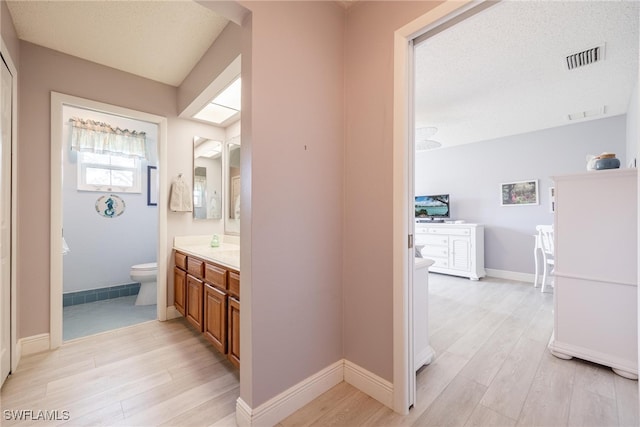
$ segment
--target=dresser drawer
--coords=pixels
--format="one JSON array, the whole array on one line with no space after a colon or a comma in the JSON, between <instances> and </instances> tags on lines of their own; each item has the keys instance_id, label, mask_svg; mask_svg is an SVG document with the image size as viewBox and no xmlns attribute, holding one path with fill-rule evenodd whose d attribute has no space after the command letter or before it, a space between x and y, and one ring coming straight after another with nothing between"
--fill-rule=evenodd
<instances>
[{"instance_id":1,"label":"dresser drawer","mask_svg":"<svg viewBox=\"0 0 640 427\"><path fill-rule=\"evenodd\" d=\"M439 246L447 246L449 242L448 236L444 235L416 235L416 244L422 245Z\"/></svg>"},{"instance_id":2,"label":"dresser drawer","mask_svg":"<svg viewBox=\"0 0 640 427\"><path fill-rule=\"evenodd\" d=\"M434 260L437 258L448 258L449 250L448 246L426 246L422 248L421 253L424 258L433 258Z\"/></svg>"},{"instance_id":3,"label":"dresser drawer","mask_svg":"<svg viewBox=\"0 0 640 427\"><path fill-rule=\"evenodd\" d=\"M205 281L223 290L227 290L227 270L216 265L205 263L205 267L204 277Z\"/></svg>"},{"instance_id":4,"label":"dresser drawer","mask_svg":"<svg viewBox=\"0 0 640 427\"><path fill-rule=\"evenodd\" d=\"M450 235L467 236L471 236L471 230L468 228L456 228L450 227L452 228L439 227L437 228L433 227L428 229L428 234L443 235Z\"/></svg>"},{"instance_id":5,"label":"dresser drawer","mask_svg":"<svg viewBox=\"0 0 640 427\"><path fill-rule=\"evenodd\" d=\"M187 256L184 254L179 252L175 252L174 258L175 260L175 266L184 270L188 269L187 268Z\"/></svg>"},{"instance_id":6,"label":"dresser drawer","mask_svg":"<svg viewBox=\"0 0 640 427\"><path fill-rule=\"evenodd\" d=\"M234 296L239 299L240 297L240 274L234 271L228 271L228 291L229 295Z\"/></svg>"},{"instance_id":7,"label":"dresser drawer","mask_svg":"<svg viewBox=\"0 0 640 427\"><path fill-rule=\"evenodd\" d=\"M434 262L430 268L434 267L439 268L449 268L449 263L447 258L437 258L433 257L435 258L431 258Z\"/></svg>"},{"instance_id":8,"label":"dresser drawer","mask_svg":"<svg viewBox=\"0 0 640 427\"><path fill-rule=\"evenodd\" d=\"M204 274L204 262L196 258L188 257L187 260L187 269L188 273L194 276L199 278L203 278Z\"/></svg>"}]
</instances>

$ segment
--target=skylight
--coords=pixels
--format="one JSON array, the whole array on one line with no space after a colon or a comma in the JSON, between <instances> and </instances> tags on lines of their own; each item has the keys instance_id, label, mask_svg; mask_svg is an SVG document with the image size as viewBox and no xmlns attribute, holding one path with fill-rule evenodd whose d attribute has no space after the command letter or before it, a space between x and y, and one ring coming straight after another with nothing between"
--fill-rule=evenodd
<instances>
[{"instance_id":1,"label":"skylight","mask_svg":"<svg viewBox=\"0 0 640 427\"><path fill-rule=\"evenodd\" d=\"M235 80L221 92L208 104L194 116L194 118L211 122L215 124L220 125L241 111L241 79L239 77Z\"/></svg>"}]
</instances>

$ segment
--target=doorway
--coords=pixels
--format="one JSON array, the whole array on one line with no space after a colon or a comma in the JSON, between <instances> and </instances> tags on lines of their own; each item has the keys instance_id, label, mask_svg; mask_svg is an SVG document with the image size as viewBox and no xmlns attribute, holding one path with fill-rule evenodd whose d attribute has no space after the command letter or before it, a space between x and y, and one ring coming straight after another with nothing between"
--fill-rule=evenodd
<instances>
[{"instance_id":1,"label":"doorway","mask_svg":"<svg viewBox=\"0 0 640 427\"><path fill-rule=\"evenodd\" d=\"M57 348L63 343L63 296L64 288L63 283L64 269L63 254L65 253L63 227L63 169L64 157L67 153L63 125L65 118L65 108L88 111L98 115L109 115L116 118L138 121L152 127L157 133L157 170L157 204L155 216L157 220L156 231L157 240L154 246L154 254L157 261L157 308L156 316L158 320L166 320L167 299L166 278L167 253L166 236L166 213L160 206L166 206L165 194L166 180L166 118L58 93L52 93L51 106L52 115L51 124L52 133L51 202L51 325L50 348ZM102 248L105 260L109 258L109 253L120 252L122 235L114 235L104 241L93 242ZM91 206L94 215L98 214L99 196L95 193L93 199L98 199L95 206ZM146 192L149 187L145 186L141 191L146 204ZM122 293L122 288L108 290ZM68 248L72 253L74 244L69 244ZM126 201L122 200L121 208L126 207ZM125 211L117 211L121 216ZM129 270L121 274L128 275Z\"/></svg>"}]
</instances>

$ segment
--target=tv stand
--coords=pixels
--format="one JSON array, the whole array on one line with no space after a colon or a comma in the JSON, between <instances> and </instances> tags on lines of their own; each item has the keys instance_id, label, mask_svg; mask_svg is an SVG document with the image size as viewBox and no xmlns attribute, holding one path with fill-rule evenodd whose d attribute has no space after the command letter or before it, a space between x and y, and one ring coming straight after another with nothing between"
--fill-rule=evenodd
<instances>
[{"instance_id":1,"label":"tv stand","mask_svg":"<svg viewBox=\"0 0 640 427\"><path fill-rule=\"evenodd\" d=\"M441 224L428 222L415 224L415 244L424 246L420 251L423 258L433 259L434 263L428 270L433 272L465 277L474 280L478 280L486 275L484 267L484 226L477 224L464 223L458 224Z\"/></svg>"},{"instance_id":2,"label":"tv stand","mask_svg":"<svg viewBox=\"0 0 640 427\"><path fill-rule=\"evenodd\" d=\"M434 223L443 223L446 221L443 219L417 219L416 223L427 223L425 224Z\"/></svg>"}]
</instances>

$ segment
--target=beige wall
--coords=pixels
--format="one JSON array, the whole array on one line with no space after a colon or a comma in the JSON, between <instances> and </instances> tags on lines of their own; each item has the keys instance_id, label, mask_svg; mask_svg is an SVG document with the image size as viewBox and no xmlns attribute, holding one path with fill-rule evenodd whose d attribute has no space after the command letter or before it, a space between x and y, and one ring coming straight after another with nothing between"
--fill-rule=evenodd
<instances>
[{"instance_id":1,"label":"beige wall","mask_svg":"<svg viewBox=\"0 0 640 427\"><path fill-rule=\"evenodd\" d=\"M211 77L219 75L241 52L241 27L231 22L224 29L216 40L207 51L179 87L178 92L178 113L182 112L212 81Z\"/></svg>"},{"instance_id":2,"label":"beige wall","mask_svg":"<svg viewBox=\"0 0 640 427\"><path fill-rule=\"evenodd\" d=\"M50 209L50 92L54 91L167 117L168 121L168 157L167 176L171 179L179 173L191 176L193 135L204 134L209 126L178 118L176 114L176 88L106 67L22 41L20 47L18 175L18 262L17 270L18 292L18 338L49 332L49 245ZM193 234L206 234L213 232L211 224L201 221L193 222L189 213L169 213L167 230L169 249L174 235ZM172 285L169 286L168 300L173 301ZM169 275L170 284L173 278Z\"/></svg>"},{"instance_id":3,"label":"beige wall","mask_svg":"<svg viewBox=\"0 0 640 427\"><path fill-rule=\"evenodd\" d=\"M393 381L392 286L392 206L393 88L394 32L440 3L436 2L373 1L356 3L347 13L345 63L346 111L345 169L345 212L343 296L344 312L344 357L389 381Z\"/></svg>"},{"instance_id":4,"label":"beige wall","mask_svg":"<svg viewBox=\"0 0 640 427\"><path fill-rule=\"evenodd\" d=\"M19 41L11 17L8 7L5 1L0 1L0 30L3 40L7 46L8 49L15 66L19 68Z\"/></svg>"},{"instance_id":5,"label":"beige wall","mask_svg":"<svg viewBox=\"0 0 640 427\"><path fill-rule=\"evenodd\" d=\"M251 40L245 40L244 49L251 47L250 81L251 93L250 111L243 112L243 168L250 152L250 217L243 215L242 246L250 238L250 254L242 259L243 285L251 286L250 317L243 315L242 320L250 322L251 343L243 348L243 369L241 373L241 398L254 408L283 391L342 358L342 263L344 87L343 77L344 12L335 2L243 2L252 12ZM245 267L250 268L250 276L245 276ZM250 125L250 136L244 131ZM243 198L243 213L247 209Z\"/></svg>"}]
</instances>

